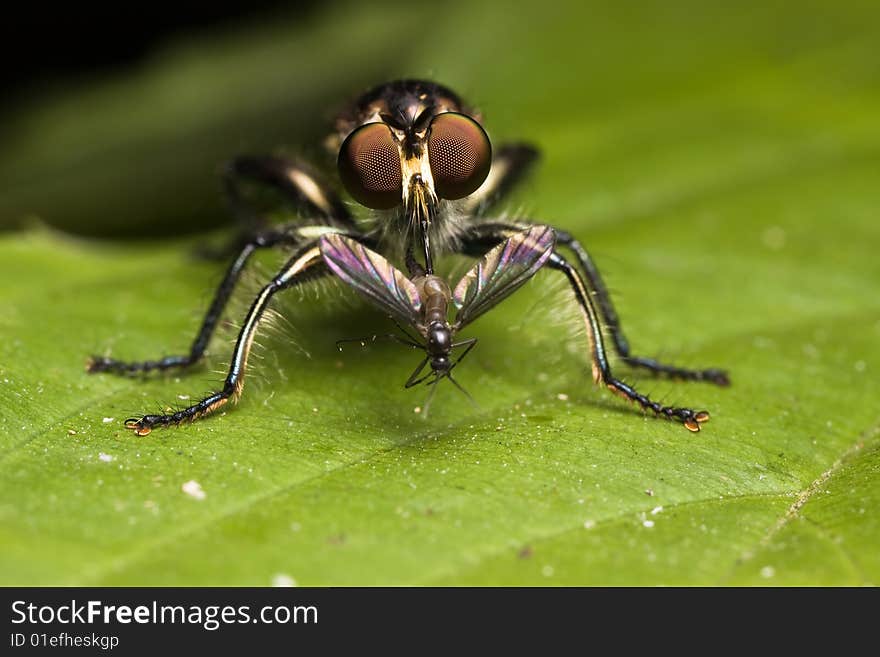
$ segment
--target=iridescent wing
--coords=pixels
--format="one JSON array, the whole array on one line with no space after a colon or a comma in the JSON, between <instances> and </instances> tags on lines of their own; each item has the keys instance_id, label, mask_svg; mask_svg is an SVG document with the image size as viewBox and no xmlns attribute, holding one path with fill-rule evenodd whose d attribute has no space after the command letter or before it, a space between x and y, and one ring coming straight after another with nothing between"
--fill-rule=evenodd
<instances>
[{"instance_id":1,"label":"iridescent wing","mask_svg":"<svg viewBox=\"0 0 880 657\"><path fill-rule=\"evenodd\" d=\"M491 250L460 280L453 293L454 302L459 309L456 320L456 328L460 328L489 310L521 286L540 269L553 251L556 237L553 229L546 226L536 225L514 235Z\"/></svg>"},{"instance_id":2,"label":"iridescent wing","mask_svg":"<svg viewBox=\"0 0 880 657\"><path fill-rule=\"evenodd\" d=\"M405 324L416 325L420 322L420 311L422 303L417 287L400 271L394 267L384 258L353 239L337 233L323 235L319 241L319 247L324 260L330 269L343 281L357 290L379 309L391 315Z\"/></svg>"}]
</instances>

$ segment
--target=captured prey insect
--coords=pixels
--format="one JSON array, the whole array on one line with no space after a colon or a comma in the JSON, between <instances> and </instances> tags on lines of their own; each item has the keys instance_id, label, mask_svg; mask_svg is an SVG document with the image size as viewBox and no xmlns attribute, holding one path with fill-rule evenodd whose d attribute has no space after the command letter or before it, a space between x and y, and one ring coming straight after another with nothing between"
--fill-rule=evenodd
<instances>
[{"instance_id":1,"label":"captured prey insect","mask_svg":"<svg viewBox=\"0 0 880 657\"><path fill-rule=\"evenodd\" d=\"M243 319L222 388L182 410L130 418L125 424L141 436L156 428L198 419L241 397L251 346L271 300L279 293L333 273L369 297L378 305L401 302L398 318L420 331L434 380L447 377L453 365L439 340L451 339L458 328L515 290L514 284L498 286L499 296L467 287L474 299L463 298L455 323L432 333L427 311L437 303L436 320L440 319L439 305L462 301L434 273L434 262L440 253L455 253L482 259L475 280L486 274L486 258L499 253L499 261L489 268L499 279L514 276L527 280L532 267L542 266L565 276L584 321L594 382L658 415L698 432L709 413L660 404L613 375L602 329L604 324L612 347L622 364L671 378L728 385L727 373L718 369L692 370L633 355L600 273L585 248L569 233L554 227L541 239L554 239L545 251L533 243L532 222L490 217L491 208L525 175L537 158L537 150L526 144L503 144L493 149L479 114L445 86L422 80L397 80L369 90L337 117L335 133L327 142L335 159L338 178L352 199L371 212L357 220L339 194L312 167L299 160L278 156L239 156L226 167L223 182L233 212L246 228L188 353L137 362L96 355L88 363L87 371L136 374L190 367L200 361L241 276L256 250L274 248L286 250L288 260L255 297ZM248 183L275 190L302 215L283 224L271 224L244 191ZM391 268L390 261L402 261L406 272L367 273L366 264L380 261ZM410 290L405 303L386 287L392 282ZM507 249L519 246L519 256L503 256ZM562 252L573 255L571 263Z\"/></svg>"},{"instance_id":2,"label":"captured prey insect","mask_svg":"<svg viewBox=\"0 0 880 657\"><path fill-rule=\"evenodd\" d=\"M555 234L549 227L536 225L512 236L492 249L462 278L453 291L442 278L432 274L421 275L411 280L381 256L352 239L340 234L328 234L320 238L320 248L326 263L339 278L356 289L378 308L388 313L400 324L407 324L416 330L425 342L421 344L406 333L407 339L389 336L408 346L424 349L426 355L404 384L408 388L430 379L429 384L435 384L445 377L464 392L463 388L452 378L452 370L477 343L476 337L454 343L454 337L462 328L499 303L522 285L537 272L551 255L555 242ZM454 323L450 324L447 318L450 300L458 309ZM465 348L454 362L450 357L452 349ZM419 376L429 363L431 370L426 375Z\"/></svg>"}]
</instances>

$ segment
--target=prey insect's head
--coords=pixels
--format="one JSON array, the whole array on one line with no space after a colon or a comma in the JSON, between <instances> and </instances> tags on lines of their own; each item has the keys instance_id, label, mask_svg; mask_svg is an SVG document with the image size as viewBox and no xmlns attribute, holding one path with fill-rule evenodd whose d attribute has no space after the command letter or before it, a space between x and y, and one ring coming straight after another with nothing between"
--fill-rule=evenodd
<instances>
[{"instance_id":1,"label":"prey insect's head","mask_svg":"<svg viewBox=\"0 0 880 657\"><path fill-rule=\"evenodd\" d=\"M459 98L451 91L437 84L414 80L402 80L377 87L360 98L352 109L337 121L340 143L337 161L340 178L353 198L366 207L386 210L400 207L411 225L424 229L433 219L441 202L465 197L476 191L488 176L491 163L491 144L476 115L465 108Z\"/></svg>"},{"instance_id":2,"label":"prey insect's head","mask_svg":"<svg viewBox=\"0 0 880 657\"><path fill-rule=\"evenodd\" d=\"M430 406L436 392L438 384L444 379L448 380L476 406L476 401L467 391L452 375L452 371L476 342L476 338L459 343L452 343L450 329L437 326L435 331L429 328L427 342L424 346L427 356L423 359L410 376L405 385L407 389L423 383L432 387L423 407L423 417L427 417ZM450 355L454 347L466 346L465 350L454 361ZM430 370L427 374L421 375L427 364L430 364Z\"/></svg>"},{"instance_id":3,"label":"prey insect's head","mask_svg":"<svg viewBox=\"0 0 880 657\"><path fill-rule=\"evenodd\" d=\"M453 343L453 334L449 325L441 322L436 322L429 325L425 334L425 343L410 342L411 346L424 349L426 355L412 373L405 384L406 389L424 383L428 385L435 386L443 379L447 379L466 396L469 400L474 401L470 394L453 378L452 371L475 345L478 339L473 338ZM431 392L425 407L426 412L434 393L435 388ZM456 357L452 356L454 349L463 348ZM430 370L423 375L426 366L430 366Z\"/></svg>"}]
</instances>

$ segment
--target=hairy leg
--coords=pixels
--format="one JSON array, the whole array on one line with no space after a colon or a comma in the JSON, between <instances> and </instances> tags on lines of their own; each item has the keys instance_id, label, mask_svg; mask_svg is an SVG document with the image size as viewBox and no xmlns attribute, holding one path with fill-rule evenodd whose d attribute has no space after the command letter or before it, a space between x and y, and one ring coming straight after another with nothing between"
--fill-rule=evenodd
<instances>
[{"instance_id":1,"label":"hairy leg","mask_svg":"<svg viewBox=\"0 0 880 657\"><path fill-rule=\"evenodd\" d=\"M316 240L300 248L278 273L260 292L251 305L238 336L227 375L222 388L188 407L177 412L166 414L146 415L126 420L125 426L133 430L139 435L148 435L153 428L179 424L186 421L193 421L211 413L240 397L243 388L248 358L258 327L271 299L276 293L327 273Z\"/></svg>"},{"instance_id":2,"label":"hairy leg","mask_svg":"<svg viewBox=\"0 0 880 657\"><path fill-rule=\"evenodd\" d=\"M336 229L330 227L297 227L288 229L281 228L276 231L266 231L253 237L244 244L229 266L223 279L216 291L214 297L197 334L186 354L167 356L159 359L140 361L124 361L102 356L92 356L87 363L87 371L91 373L104 372L111 372L119 374L137 374L191 366L201 359L238 282L248 262L255 251L287 244L291 245L310 239L314 239L321 231L328 232Z\"/></svg>"},{"instance_id":3,"label":"hairy leg","mask_svg":"<svg viewBox=\"0 0 880 657\"><path fill-rule=\"evenodd\" d=\"M582 271L590 297L594 299L605 325L608 329L614 349L624 363L631 366L648 370L657 375L680 380L703 381L722 386L730 385L729 377L726 371L717 368L693 369L662 363L654 359L633 355L610 296L602 278L590 255L574 237L566 231L554 229L557 236L557 245L567 249L573 253ZM485 244L487 248L503 239L530 226L528 222L503 222L491 221L473 226L471 239Z\"/></svg>"},{"instance_id":4,"label":"hairy leg","mask_svg":"<svg viewBox=\"0 0 880 657\"><path fill-rule=\"evenodd\" d=\"M545 266L564 273L574 293L585 324L589 345L589 352L593 378L596 383L604 386L616 394L637 404L644 409L671 420L681 422L688 429L695 432L700 430L700 424L710 419L707 411L695 411L689 408L666 406L654 401L613 375L604 345L598 312L595 307L588 287L578 271L556 251L553 251ZM476 255L510 236L510 227L493 235L486 231L478 238L463 241L463 251L469 255Z\"/></svg>"}]
</instances>

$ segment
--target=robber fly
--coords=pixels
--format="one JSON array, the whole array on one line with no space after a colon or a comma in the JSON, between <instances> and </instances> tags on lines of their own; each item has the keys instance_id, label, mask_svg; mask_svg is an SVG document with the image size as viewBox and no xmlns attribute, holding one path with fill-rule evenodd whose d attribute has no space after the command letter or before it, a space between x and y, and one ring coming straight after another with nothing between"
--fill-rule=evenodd
<instances>
[{"instance_id":1,"label":"robber fly","mask_svg":"<svg viewBox=\"0 0 880 657\"><path fill-rule=\"evenodd\" d=\"M270 248L285 249L289 259L256 296L242 322L223 387L181 411L132 417L124 424L142 436L154 429L200 418L241 397L252 342L275 294L333 274L383 306L399 300L389 289L379 291L378 284L399 283L409 290L408 309L399 319L420 330L423 340L435 380L449 377L449 354L435 340L450 338L465 321L481 314L515 289L514 284L501 285L497 297L466 284L473 301L465 296L455 322L434 333L425 313L430 305L461 301L433 271L438 254L455 253L482 259L472 282L481 280L479 269L494 252L499 260L490 268L500 281L516 275L526 281L540 266L562 274L569 284L584 321L593 381L645 409L697 432L709 413L659 404L612 374L601 326L606 326L612 347L623 364L672 378L728 385L727 373L719 369L690 370L632 354L601 276L589 254L571 234L557 228L546 228L545 239L552 239L546 250L530 246L532 222L490 217L491 208L525 175L537 158L537 150L526 144L507 144L493 149L479 114L445 86L422 80L398 80L370 89L339 115L328 142L341 184L356 203L369 210L368 216L357 220L341 197L313 167L299 160L277 156L248 156L236 158L225 168L223 180L232 210L246 229L188 353L144 361L122 361L102 355L90 358L88 372L142 373L188 367L200 362L238 281L255 251ZM278 226L268 223L244 192L245 182L261 184L279 192L304 217ZM391 268L389 261L402 259L407 272L370 273L363 267L376 256ZM524 260L498 255L519 244ZM348 258L334 259L340 248L351 247ZM562 252L573 255L570 263Z\"/></svg>"}]
</instances>

